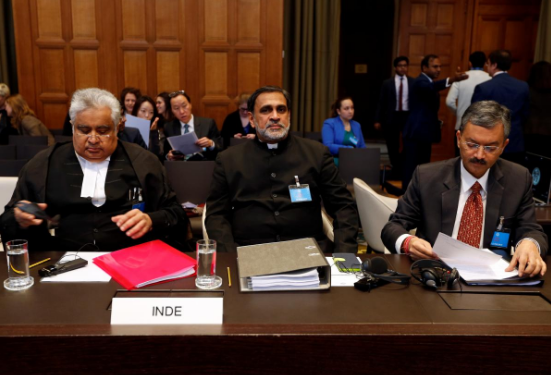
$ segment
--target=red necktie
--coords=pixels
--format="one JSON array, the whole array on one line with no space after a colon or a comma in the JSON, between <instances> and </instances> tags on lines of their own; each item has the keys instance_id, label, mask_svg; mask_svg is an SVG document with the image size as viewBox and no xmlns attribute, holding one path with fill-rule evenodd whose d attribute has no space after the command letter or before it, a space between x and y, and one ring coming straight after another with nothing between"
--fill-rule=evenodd
<instances>
[{"instance_id":1,"label":"red necktie","mask_svg":"<svg viewBox=\"0 0 551 375\"><path fill-rule=\"evenodd\" d=\"M399 99L398 110L401 111L402 111L402 107L403 89L403 77L400 77L399 95L398 101Z\"/></svg>"},{"instance_id":2,"label":"red necktie","mask_svg":"<svg viewBox=\"0 0 551 375\"><path fill-rule=\"evenodd\" d=\"M465 203L464 209L462 215L457 239L467 244L476 248L479 248L482 231L483 215L483 206L481 194L480 195L481 186L477 181L471 188L472 192Z\"/></svg>"}]
</instances>

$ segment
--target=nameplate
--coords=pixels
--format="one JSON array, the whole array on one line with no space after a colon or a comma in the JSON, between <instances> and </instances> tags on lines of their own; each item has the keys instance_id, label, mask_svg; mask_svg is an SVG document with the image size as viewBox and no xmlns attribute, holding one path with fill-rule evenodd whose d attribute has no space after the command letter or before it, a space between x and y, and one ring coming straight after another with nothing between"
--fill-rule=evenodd
<instances>
[{"instance_id":1,"label":"nameplate","mask_svg":"<svg viewBox=\"0 0 551 375\"><path fill-rule=\"evenodd\" d=\"M222 324L223 320L223 298L113 298L112 305L111 324L116 325L158 325L191 324Z\"/></svg>"}]
</instances>

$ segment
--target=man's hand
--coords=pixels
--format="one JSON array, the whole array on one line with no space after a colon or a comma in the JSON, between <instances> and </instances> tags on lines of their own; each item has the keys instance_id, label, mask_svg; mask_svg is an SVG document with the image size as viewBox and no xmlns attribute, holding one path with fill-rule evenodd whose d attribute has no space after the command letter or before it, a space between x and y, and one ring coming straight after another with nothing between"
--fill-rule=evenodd
<instances>
[{"instance_id":1,"label":"man's hand","mask_svg":"<svg viewBox=\"0 0 551 375\"><path fill-rule=\"evenodd\" d=\"M505 269L506 272L513 271L516 265L518 264L518 272L520 277L527 275L533 277L539 274L542 276L545 274L547 267L544 260L542 259L537 247L532 241L527 240L523 240L516 249L508 268Z\"/></svg>"},{"instance_id":2,"label":"man's hand","mask_svg":"<svg viewBox=\"0 0 551 375\"><path fill-rule=\"evenodd\" d=\"M377 122L373 124L375 125L374 126L375 130L380 130L381 128L381 123Z\"/></svg>"},{"instance_id":3,"label":"man's hand","mask_svg":"<svg viewBox=\"0 0 551 375\"><path fill-rule=\"evenodd\" d=\"M467 74L464 72L462 72L460 67L457 67L456 71L454 76L450 76L448 82L451 86L452 83L461 81L469 78L468 74Z\"/></svg>"},{"instance_id":4,"label":"man's hand","mask_svg":"<svg viewBox=\"0 0 551 375\"><path fill-rule=\"evenodd\" d=\"M433 259L437 258L437 257L432 250L432 247L429 242L420 238L414 236L409 243L409 255L414 259Z\"/></svg>"},{"instance_id":5,"label":"man's hand","mask_svg":"<svg viewBox=\"0 0 551 375\"><path fill-rule=\"evenodd\" d=\"M138 239L140 238L152 229L152 220L148 215L137 209L133 209L125 214L112 217L112 221L115 222L122 232L126 232L126 235L134 239Z\"/></svg>"},{"instance_id":6,"label":"man's hand","mask_svg":"<svg viewBox=\"0 0 551 375\"><path fill-rule=\"evenodd\" d=\"M184 154L179 154L177 155L173 154L173 150L170 150L168 154L167 155L167 159L171 161L182 160L186 157L185 156Z\"/></svg>"},{"instance_id":7,"label":"man's hand","mask_svg":"<svg viewBox=\"0 0 551 375\"><path fill-rule=\"evenodd\" d=\"M15 206L14 211L15 219L21 228L25 229L31 226L36 226L42 224L43 220L41 219L37 219L34 215L24 212ZM38 203L39 209L45 210L48 204L45 203ZM22 200L18 202L28 203L32 203L26 200Z\"/></svg>"},{"instance_id":8,"label":"man's hand","mask_svg":"<svg viewBox=\"0 0 551 375\"><path fill-rule=\"evenodd\" d=\"M243 138L243 135L240 133L236 133L234 136L234 138Z\"/></svg>"},{"instance_id":9,"label":"man's hand","mask_svg":"<svg viewBox=\"0 0 551 375\"><path fill-rule=\"evenodd\" d=\"M214 141L206 137L202 137L195 142L195 144L201 147L204 147L209 148L213 146L214 146Z\"/></svg>"}]
</instances>

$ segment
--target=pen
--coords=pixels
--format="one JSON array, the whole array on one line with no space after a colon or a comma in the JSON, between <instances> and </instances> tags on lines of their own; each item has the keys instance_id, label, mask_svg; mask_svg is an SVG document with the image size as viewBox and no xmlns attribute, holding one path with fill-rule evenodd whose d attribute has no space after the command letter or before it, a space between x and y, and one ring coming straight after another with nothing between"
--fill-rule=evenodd
<instances>
[{"instance_id":1,"label":"pen","mask_svg":"<svg viewBox=\"0 0 551 375\"><path fill-rule=\"evenodd\" d=\"M227 267L228 279L228 285L231 289L231 280L230 267Z\"/></svg>"},{"instance_id":2,"label":"pen","mask_svg":"<svg viewBox=\"0 0 551 375\"><path fill-rule=\"evenodd\" d=\"M45 259L40 261L33 264L28 267L31 268L32 268L36 266L46 262L50 260L51 260L51 258L47 258Z\"/></svg>"}]
</instances>

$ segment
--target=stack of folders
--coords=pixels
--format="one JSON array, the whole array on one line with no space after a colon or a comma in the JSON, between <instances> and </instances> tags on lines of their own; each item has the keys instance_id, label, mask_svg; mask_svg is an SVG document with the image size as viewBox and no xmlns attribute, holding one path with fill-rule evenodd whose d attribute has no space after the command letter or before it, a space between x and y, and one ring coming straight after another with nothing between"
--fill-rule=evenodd
<instances>
[{"instance_id":1,"label":"stack of folders","mask_svg":"<svg viewBox=\"0 0 551 375\"><path fill-rule=\"evenodd\" d=\"M245 292L293 290L322 290L329 289L331 284L330 273L330 268L316 241L312 237L294 240L239 247L237 248L240 291Z\"/></svg>"},{"instance_id":2,"label":"stack of folders","mask_svg":"<svg viewBox=\"0 0 551 375\"><path fill-rule=\"evenodd\" d=\"M298 270L279 274L247 277L247 279L249 288L255 290L268 290L291 289L319 288L320 282L319 274L317 268L310 268L308 269Z\"/></svg>"}]
</instances>

